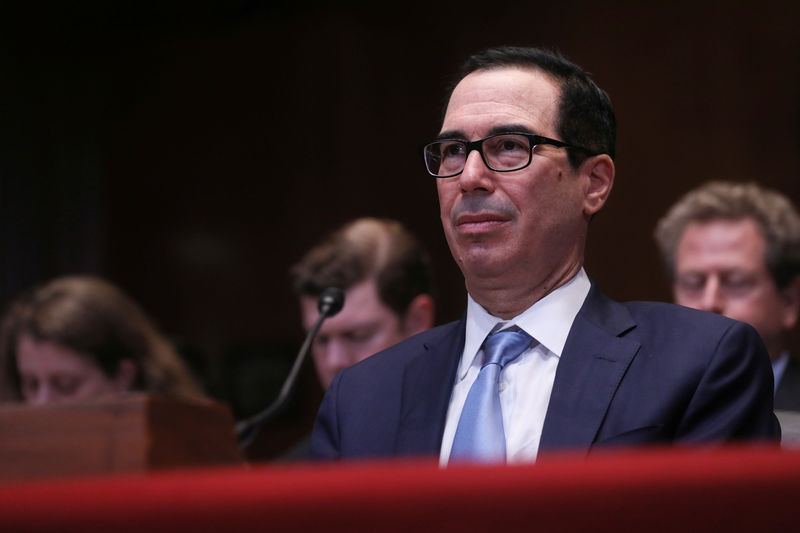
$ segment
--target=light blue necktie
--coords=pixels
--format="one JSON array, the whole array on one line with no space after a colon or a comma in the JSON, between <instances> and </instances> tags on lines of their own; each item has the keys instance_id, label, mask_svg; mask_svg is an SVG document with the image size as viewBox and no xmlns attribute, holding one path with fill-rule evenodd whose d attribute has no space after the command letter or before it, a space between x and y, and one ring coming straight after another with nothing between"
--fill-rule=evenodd
<instances>
[{"instance_id":1,"label":"light blue necktie","mask_svg":"<svg viewBox=\"0 0 800 533\"><path fill-rule=\"evenodd\" d=\"M483 365L478 376L469 391L458 423L449 460L468 460L484 462L504 462L506 457L506 446L499 392L499 380L503 367L517 357L531 345L532 337L517 328L513 328L489 334L484 342L484 354Z\"/></svg>"}]
</instances>

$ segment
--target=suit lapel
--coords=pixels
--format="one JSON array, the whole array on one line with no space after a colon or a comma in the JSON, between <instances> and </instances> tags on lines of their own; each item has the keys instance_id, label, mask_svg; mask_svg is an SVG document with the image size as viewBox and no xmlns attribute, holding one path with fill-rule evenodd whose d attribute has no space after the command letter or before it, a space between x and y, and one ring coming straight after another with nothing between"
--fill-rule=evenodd
<instances>
[{"instance_id":1,"label":"suit lapel","mask_svg":"<svg viewBox=\"0 0 800 533\"><path fill-rule=\"evenodd\" d=\"M443 327L441 335L426 342L421 353L406 366L403 378L403 395L400 422L396 443L396 452L405 455L438 455L440 448L451 393L459 361L463 352L465 336L466 315L461 320Z\"/></svg>"},{"instance_id":2,"label":"suit lapel","mask_svg":"<svg viewBox=\"0 0 800 533\"><path fill-rule=\"evenodd\" d=\"M593 286L573 324L559 362L540 442L540 450L564 448L588 450L595 438L623 376L640 346L637 342L623 338L623 334L635 327L635 323L625 307L605 297Z\"/></svg>"}]
</instances>

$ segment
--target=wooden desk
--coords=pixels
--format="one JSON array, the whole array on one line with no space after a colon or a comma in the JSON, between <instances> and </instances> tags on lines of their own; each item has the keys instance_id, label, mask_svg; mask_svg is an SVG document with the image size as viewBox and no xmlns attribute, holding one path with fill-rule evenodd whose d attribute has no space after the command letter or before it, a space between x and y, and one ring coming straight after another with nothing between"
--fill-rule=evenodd
<instances>
[{"instance_id":1,"label":"wooden desk","mask_svg":"<svg viewBox=\"0 0 800 533\"><path fill-rule=\"evenodd\" d=\"M0 481L36 479L116 472L143 471L173 467L239 463L243 461L235 439L232 415L226 406L214 403L190 403L142 394L133 394L128 396L100 401L40 406L13 405L0 407Z\"/></svg>"}]
</instances>

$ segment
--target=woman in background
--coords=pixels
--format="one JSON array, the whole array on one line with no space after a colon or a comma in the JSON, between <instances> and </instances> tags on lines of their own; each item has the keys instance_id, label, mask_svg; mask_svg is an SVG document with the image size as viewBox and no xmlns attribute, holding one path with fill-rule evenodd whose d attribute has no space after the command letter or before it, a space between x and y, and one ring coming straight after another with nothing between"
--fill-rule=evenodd
<instances>
[{"instance_id":1,"label":"woman in background","mask_svg":"<svg viewBox=\"0 0 800 533\"><path fill-rule=\"evenodd\" d=\"M11 304L0 325L0 400L42 404L123 394L130 391L146 391L175 398L200 399L204 397L171 344L158 330L137 304L111 283L92 276L65 276L53 280L23 295Z\"/></svg>"}]
</instances>

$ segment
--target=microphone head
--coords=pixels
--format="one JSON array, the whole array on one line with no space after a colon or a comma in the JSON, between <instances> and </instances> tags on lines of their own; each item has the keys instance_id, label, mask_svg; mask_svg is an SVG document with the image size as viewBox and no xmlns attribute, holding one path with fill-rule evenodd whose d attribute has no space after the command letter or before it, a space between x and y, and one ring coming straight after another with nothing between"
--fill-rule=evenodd
<instances>
[{"instance_id":1,"label":"microphone head","mask_svg":"<svg viewBox=\"0 0 800 533\"><path fill-rule=\"evenodd\" d=\"M321 314L329 317L338 313L343 308L345 296L342 290L336 287L327 287L320 295L318 301L318 309Z\"/></svg>"}]
</instances>

